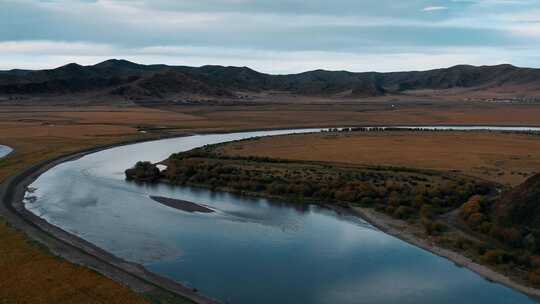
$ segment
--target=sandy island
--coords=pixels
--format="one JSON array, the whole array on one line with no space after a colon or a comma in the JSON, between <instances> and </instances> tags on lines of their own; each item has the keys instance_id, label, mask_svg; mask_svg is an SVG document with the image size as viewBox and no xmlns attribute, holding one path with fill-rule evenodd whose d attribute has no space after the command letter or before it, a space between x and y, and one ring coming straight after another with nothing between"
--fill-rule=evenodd
<instances>
[{"instance_id":1,"label":"sandy island","mask_svg":"<svg viewBox=\"0 0 540 304\"><path fill-rule=\"evenodd\" d=\"M196 212L203 213L211 213L215 212L215 211L202 205L187 201L170 198L157 196L150 196L151 199L166 206L176 209L192 213Z\"/></svg>"}]
</instances>

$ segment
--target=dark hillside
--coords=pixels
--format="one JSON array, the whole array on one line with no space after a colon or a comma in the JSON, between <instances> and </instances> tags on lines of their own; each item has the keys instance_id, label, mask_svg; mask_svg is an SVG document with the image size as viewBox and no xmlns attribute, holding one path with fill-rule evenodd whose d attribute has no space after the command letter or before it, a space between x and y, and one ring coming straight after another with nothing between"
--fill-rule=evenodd
<instances>
[{"instance_id":1,"label":"dark hillside","mask_svg":"<svg viewBox=\"0 0 540 304\"><path fill-rule=\"evenodd\" d=\"M412 90L442 90L460 88L480 90L494 89L506 89L521 93L531 91L540 92L540 70L504 65L475 67L477 66L460 65L449 68L424 71L385 73L368 72L364 73L319 70L287 75L271 75L258 72L246 67L205 66L197 67L154 65L142 65L123 60L112 59L92 66L83 66L73 63L54 69L37 71L15 70L0 72L0 95L37 95L41 94L58 95L87 92L103 93L108 91L111 95L140 99L167 99L176 94L195 94L206 96L233 98L236 92L282 91L305 96L329 96L370 97Z\"/></svg>"},{"instance_id":2,"label":"dark hillside","mask_svg":"<svg viewBox=\"0 0 540 304\"><path fill-rule=\"evenodd\" d=\"M494 206L493 212L496 221L505 226L512 227L535 230L536 231L540 231L540 174L537 174L504 195Z\"/></svg>"}]
</instances>

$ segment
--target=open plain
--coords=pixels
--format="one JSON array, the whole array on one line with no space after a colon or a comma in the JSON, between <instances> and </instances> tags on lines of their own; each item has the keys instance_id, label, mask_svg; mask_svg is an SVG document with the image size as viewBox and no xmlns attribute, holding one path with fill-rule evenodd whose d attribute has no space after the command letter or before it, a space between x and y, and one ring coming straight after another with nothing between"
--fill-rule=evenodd
<instances>
[{"instance_id":1,"label":"open plain","mask_svg":"<svg viewBox=\"0 0 540 304\"><path fill-rule=\"evenodd\" d=\"M259 139L261 140L234 143L223 147L223 152L228 155L243 156L255 156L294 160L323 161L368 165L373 166L377 165L448 171L469 175L507 185L517 185L540 170L540 136L536 135L500 133L483 131L479 132L467 131L454 132L438 131L379 131L377 132L351 132L284 136Z\"/></svg>"}]
</instances>

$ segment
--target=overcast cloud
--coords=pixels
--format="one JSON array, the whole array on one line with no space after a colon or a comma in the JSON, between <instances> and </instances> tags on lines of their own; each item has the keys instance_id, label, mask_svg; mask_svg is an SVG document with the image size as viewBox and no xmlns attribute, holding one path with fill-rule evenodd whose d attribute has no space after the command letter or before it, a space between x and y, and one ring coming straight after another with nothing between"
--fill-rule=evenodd
<instances>
[{"instance_id":1,"label":"overcast cloud","mask_svg":"<svg viewBox=\"0 0 540 304\"><path fill-rule=\"evenodd\" d=\"M178 65L195 65L214 64L248 66L261 71L275 73L289 73L321 68L335 70L368 71L420 70L462 64L487 64L510 63L521 66L540 67L540 1L534 0L335 0L270 0L266 1L246 0L51 0L0 0L0 69L23 68L51 68L71 62L90 65L110 58L123 58L141 63L162 63Z\"/></svg>"}]
</instances>

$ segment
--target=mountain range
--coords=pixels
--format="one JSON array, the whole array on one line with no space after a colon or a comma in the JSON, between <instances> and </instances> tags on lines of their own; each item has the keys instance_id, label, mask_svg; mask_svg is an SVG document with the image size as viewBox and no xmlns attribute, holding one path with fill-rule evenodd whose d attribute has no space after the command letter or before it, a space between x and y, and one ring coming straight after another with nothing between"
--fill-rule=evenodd
<instances>
[{"instance_id":1,"label":"mountain range","mask_svg":"<svg viewBox=\"0 0 540 304\"><path fill-rule=\"evenodd\" d=\"M491 90L537 94L540 90L540 69L522 68L510 65L480 66L460 65L448 68L423 71L381 73L375 72L352 73L354 72L317 70L297 74L281 75L272 75L258 72L247 67L204 66L200 67L158 65L144 65L122 60L112 59L94 65L84 66L73 63L54 69L42 70L20 70L0 71L0 96L54 96L74 94L96 94L132 100L159 100L198 96L227 99L236 99L244 93L255 93L267 91L284 92L304 96L317 96L359 98L398 94L424 90L448 91L458 89L472 91L487 91Z\"/></svg>"}]
</instances>

